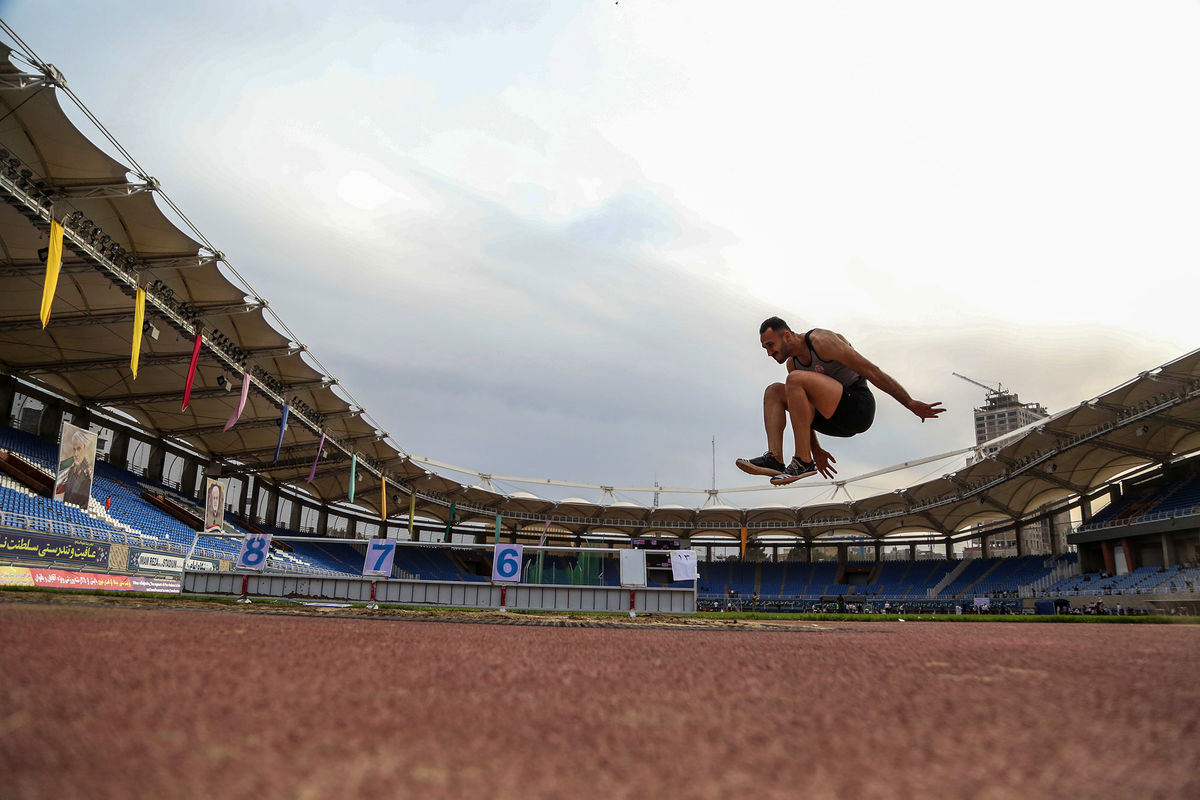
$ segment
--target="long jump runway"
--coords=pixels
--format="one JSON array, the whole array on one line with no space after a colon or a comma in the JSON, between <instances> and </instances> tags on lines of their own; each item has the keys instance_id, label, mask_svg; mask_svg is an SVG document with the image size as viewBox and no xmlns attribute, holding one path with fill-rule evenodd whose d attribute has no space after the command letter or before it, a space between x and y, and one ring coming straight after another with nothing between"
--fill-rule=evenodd
<instances>
[{"instance_id":1,"label":"long jump runway","mask_svg":"<svg viewBox=\"0 0 1200 800\"><path fill-rule=\"evenodd\" d=\"M732 625L716 628L547 627L308 617L235 611L161 610L7 602L0 609L0 797L326 797L865 798L1200 798L1199 626L981 623L795 623L768 633Z\"/></svg>"}]
</instances>

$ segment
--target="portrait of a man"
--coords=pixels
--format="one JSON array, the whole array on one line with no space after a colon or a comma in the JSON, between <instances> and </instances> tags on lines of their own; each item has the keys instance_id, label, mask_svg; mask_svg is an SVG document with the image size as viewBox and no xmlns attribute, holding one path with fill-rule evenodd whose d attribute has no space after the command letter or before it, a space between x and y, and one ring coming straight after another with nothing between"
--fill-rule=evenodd
<instances>
[{"instance_id":1,"label":"portrait of a man","mask_svg":"<svg viewBox=\"0 0 1200 800\"><path fill-rule=\"evenodd\" d=\"M225 485L219 481L207 477L206 484L204 511L204 528L205 532L221 531L223 526L223 520L225 497Z\"/></svg>"},{"instance_id":2,"label":"portrait of a man","mask_svg":"<svg viewBox=\"0 0 1200 800\"><path fill-rule=\"evenodd\" d=\"M91 491L96 450L96 434L63 422L60 444L59 465L54 494L55 498L83 509L87 508Z\"/></svg>"}]
</instances>

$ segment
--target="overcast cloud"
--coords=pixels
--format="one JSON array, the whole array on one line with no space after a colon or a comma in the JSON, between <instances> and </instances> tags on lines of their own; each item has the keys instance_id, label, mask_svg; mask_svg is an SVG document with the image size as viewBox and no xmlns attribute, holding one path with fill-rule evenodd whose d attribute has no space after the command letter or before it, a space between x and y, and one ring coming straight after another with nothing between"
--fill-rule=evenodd
<instances>
[{"instance_id":1,"label":"overcast cloud","mask_svg":"<svg viewBox=\"0 0 1200 800\"><path fill-rule=\"evenodd\" d=\"M756 326L767 316L838 330L920 399L945 402L948 413L925 425L883 394L874 430L853 440L828 442L844 477L973 444L972 410L984 392L950 375L956 370L1060 411L1196 347L1200 142L1199 72L1200 2L858 3L587 2L105 3L9 2L0 13L39 55L59 67L76 93L404 451L484 472L612 485L710 486L715 435L718 487L755 484L732 460L762 453L761 392L784 371L759 350ZM794 503L830 494L827 488L721 495L730 504ZM563 496L554 490L508 483L499 488ZM882 479L855 489L859 494L893 486ZM704 497L675 496L663 500L698 505Z\"/></svg>"}]
</instances>

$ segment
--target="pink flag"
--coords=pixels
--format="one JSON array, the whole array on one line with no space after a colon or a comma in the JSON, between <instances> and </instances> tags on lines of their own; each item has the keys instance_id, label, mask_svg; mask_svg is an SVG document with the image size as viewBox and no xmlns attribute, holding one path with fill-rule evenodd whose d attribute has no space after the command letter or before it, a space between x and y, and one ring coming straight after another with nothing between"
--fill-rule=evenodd
<instances>
[{"instance_id":1,"label":"pink flag","mask_svg":"<svg viewBox=\"0 0 1200 800\"><path fill-rule=\"evenodd\" d=\"M325 440L326 435L323 431L321 437L317 450L316 458L315 456L309 475L306 480L307 483L311 483L314 479L318 463Z\"/></svg>"},{"instance_id":2,"label":"pink flag","mask_svg":"<svg viewBox=\"0 0 1200 800\"><path fill-rule=\"evenodd\" d=\"M283 438L286 430L287 421L289 413L289 405L285 403L282 408L282 412L279 437L272 462L273 463L277 462L279 456Z\"/></svg>"},{"instance_id":3,"label":"pink flag","mask_svg":"<svg viewBox=\"0 0 1200 800\"><path fill-rule=\"evenodd\" d=\"M194 344L192 355L186 380L183 403L181 410L186 410L190 401L190 397L202 342L202 335L197 332Z\"/></svg>"},{"instance_id":4,"label":"pink flag","mask_svg":"<svg viewBox=\"0 0 1200 800\"><path fill-rule=\"evenodd\" d=\"M228 420L225 424L223 430L227 431L239 420L247 401L249 386L248 374L244 372L243 374L240 398L238 404Z\"/></svg>"}]
</instances>

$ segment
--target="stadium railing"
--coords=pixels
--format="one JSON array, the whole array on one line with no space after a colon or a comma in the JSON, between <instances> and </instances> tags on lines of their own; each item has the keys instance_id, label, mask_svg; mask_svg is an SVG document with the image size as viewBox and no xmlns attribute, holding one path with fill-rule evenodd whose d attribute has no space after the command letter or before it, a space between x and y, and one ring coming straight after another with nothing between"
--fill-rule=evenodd
<instances>
[{"instance_id":1,"label":"stadium railing","mask_svg":"<svg viewBox=\"0 0 1200 800\"><path fill-rule=\"evenodd\" d=\"M408 605L428 605L469 608L649 613L694 613L697 609L697 580L672 581L669 568L647 565L644 585L613 585L611 570L620 571L619 554L628 550L594 547L412 542L388 538L384 547L372 547L362 553L363 567L359 575L311 576L293 574L261 574L246 570L234 572L185 571L182 576L182 593L186 595L260 597ZM547 554L575 563L570 584L544 582ZM293 536L271 537L288 543L367 545L365 540ZM385 554L388 546L395 548L390 574L382 577L365 574L372 560ZM493 555L499 555L498 567L505 564L504 552L510 557L509 579L499 580L493 570ZM399 563L425 571L433 577L402 578L397 572ZM266 564L281 565L275 553ZM649 556L660 551L645 551Z\"/></svg>"}]
</instances>

